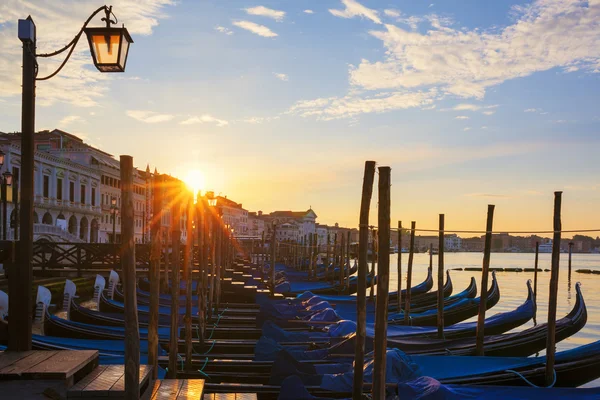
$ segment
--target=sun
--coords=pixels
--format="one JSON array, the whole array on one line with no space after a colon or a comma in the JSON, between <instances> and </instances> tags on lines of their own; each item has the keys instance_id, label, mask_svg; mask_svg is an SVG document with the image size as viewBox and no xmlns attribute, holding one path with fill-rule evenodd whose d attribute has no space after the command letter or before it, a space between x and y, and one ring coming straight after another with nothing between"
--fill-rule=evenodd
<instances>
[{"instance_id":1,"label":"sun","mask_svg":"<svg viewBox=\"0 0 600 400\"><path fill-rule=\"evenodd\" d=\"M205 189L205 178L204 174L199 170L195 169L188 172L184 181L188 187L194 191L194 193Z\"/></svg>"}]
</instances>

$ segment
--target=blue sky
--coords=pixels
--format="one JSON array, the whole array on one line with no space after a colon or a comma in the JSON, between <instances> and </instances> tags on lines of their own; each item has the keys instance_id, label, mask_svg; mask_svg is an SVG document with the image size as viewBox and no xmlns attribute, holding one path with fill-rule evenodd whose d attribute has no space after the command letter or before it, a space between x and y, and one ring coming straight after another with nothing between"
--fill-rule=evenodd
<instances>
[{"instance_id":1,"label":"blue sky","mask_svg":"<svg viewBox=\"0 0 600 400\"><path fill-rule=\"evenodd\" d=\"M371 159L393 168L392 219L417 220L420 226L435 226L438 212L445 212L450 229L483 228L487 203L497 204L497 229L548 229L551 225L552 191L564 190L564 228L600 227L597 148L600 114L597 110L600 84L600 2L563 0L515 1L437 1L313 0L275 1L209 0L197 1L113 1L114 12L130 30L134 40L125 74L107 76L94 72L83 41L61 78L39 84L37 128L59 128L84 136L85 140L114 154L131 154L139 167L150 165L182 177L193 168L205 173L207 185L255 210L314 208L322 221L356 225L364 160ZM41 49L51 50L70 40L88 13L98 6L97 2L43 1L20 2L11 0L0 6L0 60L0 131L19 130L20 47L15 35L15 19L31 14L37 23ZM41 66L50 72L54 64Z\"/></svg>"}]
</instances>

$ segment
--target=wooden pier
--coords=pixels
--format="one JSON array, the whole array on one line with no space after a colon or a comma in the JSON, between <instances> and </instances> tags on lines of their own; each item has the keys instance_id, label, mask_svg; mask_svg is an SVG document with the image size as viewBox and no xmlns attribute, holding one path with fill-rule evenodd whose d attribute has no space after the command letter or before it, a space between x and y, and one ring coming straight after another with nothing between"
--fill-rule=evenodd
<instances>
[{"instance_id":1,"label":"wooden pier","mask_svg":"<svg viewBox=\"0 0 600 400\"><path fill-rule=\"evenodd\" d=\"M98 365L98 351L84 350L65 350L63 351L46 351L4 352L0 353L0 398L8 400L16 399L23 400L49 400L101 398L125 399L125 369L123 365ZM238 399L249 400L256 399L256 395L247 393L241 394L230 393L204 394L204 379L176 379L152 380L152 366L141 365L139 372L139 399L152 400L199 400L204 398L214 400L234 400Z\"/></svg>"}]
</instances>

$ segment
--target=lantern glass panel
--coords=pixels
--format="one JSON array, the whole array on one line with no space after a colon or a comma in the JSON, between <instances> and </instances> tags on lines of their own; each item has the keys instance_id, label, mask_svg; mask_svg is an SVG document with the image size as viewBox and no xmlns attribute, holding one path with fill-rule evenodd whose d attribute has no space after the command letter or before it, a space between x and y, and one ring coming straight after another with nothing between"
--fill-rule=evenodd
<instances>
[{"instance_id":1,"label":"lantern glass panel","mask_svg":"<svg viewBox=\"0 0 600 400\"><path fill-rule=\"evenodd\" d=\"M96 57L97 63L102 64L117 64L119 53L120 35L116 34L107 35L101 34L93 34L91 38L92 42L92 47Z\"/></svg>"}]
</instances>

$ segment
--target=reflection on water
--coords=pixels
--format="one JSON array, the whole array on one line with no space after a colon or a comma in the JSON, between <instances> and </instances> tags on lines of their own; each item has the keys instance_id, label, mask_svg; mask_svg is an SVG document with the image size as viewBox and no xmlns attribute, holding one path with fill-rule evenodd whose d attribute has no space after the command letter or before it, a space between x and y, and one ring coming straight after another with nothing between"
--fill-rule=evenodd
<instances>
[{"instance_id":1,"label":"reflection on water","mask_svg":"<svg viewBox=\"0 0 600 400\"><path fill-rule=\"evenodd\" d=\"M570 312L575 303L572 299L575 295L572 284L580 281L588 313L587 325L579 332L566 340L557 343L557 351L565 350L595 341L600 339L600 293L598 289L600 282L600 275L576 273L577 269L600 270L600 254L572 254L572 273L568 272L568 254L561 254L559 276L559 289L557 303L557 318L561 318ZM497 305L487 311L488 315L513 310L525 301L527 294L526 282L529 278L533 281L534 271L530 272L496 272L500 289L501 297ZM537 301L537 323L547 323L547 316L551 259L551 254L539 254L539 263ZM491 268L533 268L535 253L491 253ZM482 266L483 253L446 253L444 259L445 269ZM426 277L429 264L429 255L425 253L414 254L412 284L413 286L423 281ZM481 280L481 272L465 271L450 271L454 288L453 293L458 293L468 286L471 276L475 277L479 288ZM390 288L397 288L397 255L393 254L390 261ZM406 261L407 257L402 257L402 287L406 288ZM534 326L535 322L531 321L515 330L517 331ZM434 273L437 266L437 255L433 255ZM591 383L585 386L600 386L600 380ZM470 320L476 321L476 316Z\"/></svg>"}]
</instances>

